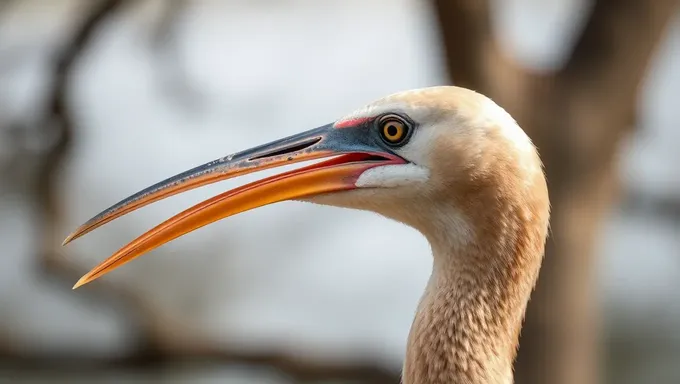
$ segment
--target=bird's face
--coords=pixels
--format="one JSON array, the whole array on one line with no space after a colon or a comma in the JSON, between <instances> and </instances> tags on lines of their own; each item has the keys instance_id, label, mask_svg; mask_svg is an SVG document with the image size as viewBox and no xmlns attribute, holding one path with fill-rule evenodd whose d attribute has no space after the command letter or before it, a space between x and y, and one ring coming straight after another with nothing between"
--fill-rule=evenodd
<instances>
[{"instance_id":1,"label":"bird's face","mask_svg":"<svg viewBox=\"0 0 680 384\"><path fill-rule=\"evenodd\" d=\"M547 191L541 163L536 150L529 138L508 113L487 97L467 89L456 87L433 87L399 93L386 97L358 110L338 121L337 125L351 125L359 120L363 123L359 129L373 132L387 151L399 157L404 162L378 165L363 172L356 181L356 188L341 192L327 193L306 197L301 200L329 205L373 211L416 228L428 236L435 237L446 227L448 240L464 245L477 240L474 236L494 212L500 203L533 209L534 204L542 204ZM390 141L390 135L398 132L399 140Z\"/></svg>"},{"instance_id":2,"label":"bird's face","mask_svg":"<svg viewBox=\"0 0 680 384\"><path fill-rule=\"evenodd\" d=\"M84 284L165 243L214 221L262 206L285 200L302 200L329 205L374 211L423 230L438 220L460 220L461 233L468 231L463 210L454 212L456 204L451 201L452 195L474 197L474 192L494 173L492 169L506 163L521 166L521 159L512 158L520 148L534 154L533 148L522 131L504 126L515 123L504 111L482 95L456 87L439 87L411 91L388 96L330 124L215 160L160 182L123 200L92 218L68 237L65 244L122 215L169 196L214 182L261 170L308 160L325 159L319 163L266 178L226 192L196 205L162 223L125 246L82 278L75 286Z\"/></svg>"}]
</instances>

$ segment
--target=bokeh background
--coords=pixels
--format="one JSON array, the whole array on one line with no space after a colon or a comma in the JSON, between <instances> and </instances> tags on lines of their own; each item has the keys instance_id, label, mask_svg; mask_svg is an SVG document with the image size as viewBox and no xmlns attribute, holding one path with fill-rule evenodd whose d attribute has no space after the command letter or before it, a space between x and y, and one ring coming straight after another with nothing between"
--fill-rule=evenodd
<instances>
[{"instance_id":1,"label":"bokeh background","mask_svg":"<svg viewBox=\"0 0 680 384\"><path fill-rule=\"evenodd\" d=\"M547 168L553 206L552 235L538 288L530 303L516 367L518 384L680 383L680 35L679 3L673 0L136 0L1 0L0 11L0 382L299 383L398 383L408 329L431 267L428 244L416 231L369 213L286 202L242 214L185 236L75 292L70 289L79 276L138 234L194 203L262 174L221 183L168 199L112 223L62 249L60 242L72 229L102 209L140 189L193 166L257 144L329 122L374 99L404 89L453 83L486 93L513 114L539 147Z\"/></svg>"}]
</instances>

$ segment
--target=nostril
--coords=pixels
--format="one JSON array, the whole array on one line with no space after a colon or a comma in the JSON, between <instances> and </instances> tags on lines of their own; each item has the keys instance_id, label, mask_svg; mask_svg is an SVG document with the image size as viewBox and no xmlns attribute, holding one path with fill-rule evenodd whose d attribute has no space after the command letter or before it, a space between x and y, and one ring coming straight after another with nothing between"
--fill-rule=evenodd
<instances>
[{"instance_id":1,"label":"nostril","mask_svg":"<svg viewBox=\"0 0 680 384\"><path fill-rule=\"evenodd\" d=\"M250 158L249 161L259 160L264 158L278 156L300 151L318 143L323 138L318 137L299 143L293 144L289 146L267 152L263 154Z\"/></svg>"}]
</instances>

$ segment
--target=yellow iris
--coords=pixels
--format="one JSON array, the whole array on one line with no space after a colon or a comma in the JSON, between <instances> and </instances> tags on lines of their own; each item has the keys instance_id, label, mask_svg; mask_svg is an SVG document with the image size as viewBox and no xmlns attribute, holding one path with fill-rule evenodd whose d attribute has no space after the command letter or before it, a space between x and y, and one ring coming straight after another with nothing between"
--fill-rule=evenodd
<instances>
[{"instance_id":1,"label":"yellow iris","mask_svg":"<svg viewBox=\"0 0 680 384\"><path fill-rule=\"evenodd\" d=\"M402 122L394 120L388 120L383 122L381 131L383 138L387 141L391 143L397 143L403 139L406 133L406 127Z\"/></svg>"}]
</instances>

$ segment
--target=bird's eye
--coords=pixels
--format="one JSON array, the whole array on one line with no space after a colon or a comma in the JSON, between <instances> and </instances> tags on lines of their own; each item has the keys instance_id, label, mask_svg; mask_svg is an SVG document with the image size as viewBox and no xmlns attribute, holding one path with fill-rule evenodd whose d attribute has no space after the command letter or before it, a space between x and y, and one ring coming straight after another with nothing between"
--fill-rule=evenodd
<instances>
[{"instance_id":1,"label":"bird's eye","mask_svg":"<svg viewBox=\"0 0 680 384\"><path fill-rule=\"evenodd\" d=\"M383 140L390 145L400 145L404 144L408 136L409 128L408 124L399 117L397 116L390 115L381 119L379 125L380 133Z\"/></svg>"}]
</instances>

